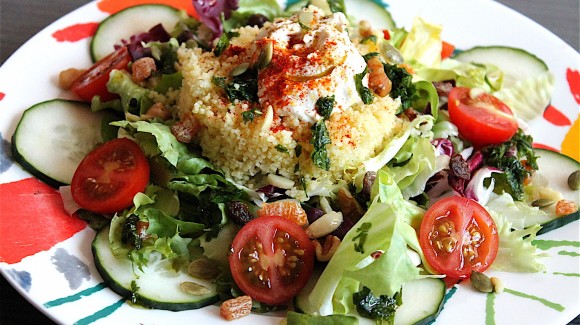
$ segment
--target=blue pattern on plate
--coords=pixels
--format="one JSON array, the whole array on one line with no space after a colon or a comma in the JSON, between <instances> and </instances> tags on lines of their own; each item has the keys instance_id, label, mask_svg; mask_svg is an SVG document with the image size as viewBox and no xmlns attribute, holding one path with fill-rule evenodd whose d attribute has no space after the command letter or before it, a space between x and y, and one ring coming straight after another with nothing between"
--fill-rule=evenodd
<instances>
[{"instance_id":1,"label":"blue pattern on plate","mask_svg":"<svg viewBox=\"0 0 580 325\"><path fill-rule=\"evenodd\" d=\"M52 263L55 265L56 269L64 275L69 284L69 287L73 290L78 289L84 280L90 280L91 276L89 267L77 257L69 254L66 250L62 248L58 248L54 254L51 258Z\"/></svg>"},{"instance_id":2,"label":"blue pattern on plate","mask_svg":"<svg viewBox=\"0 0 580 325\"><path fill-rule=\"evenodd\" d=\"M7 273L8 274L14 279L19 286L27 292L29 292L31 285L32 278L30 273L26 271L18 271L11 269L13 270L8 270Z\"/></svg>"},{"instance_id":3,"label":"blue pattern on plate","mask_svg":"<svg viewBox=\"0 0 580 325\"><path fill-rule=\"evenodd\" d=\"M13 162L11 158L10 152L11 150L11 146L10 142L4 139L1 132L0 133L0 174L5 172L6 171L12 166Z\"/></svg>"}]
</instances>

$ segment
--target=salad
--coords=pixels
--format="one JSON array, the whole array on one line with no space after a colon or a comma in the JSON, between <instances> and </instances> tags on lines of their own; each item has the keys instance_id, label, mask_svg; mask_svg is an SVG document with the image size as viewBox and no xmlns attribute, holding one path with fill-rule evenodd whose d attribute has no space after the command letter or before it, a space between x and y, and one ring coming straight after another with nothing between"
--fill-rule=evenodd
<instances>
[{"instance_id":1,"label":"salad","mask_svg":"<svg viewBox=\"0 0 580 325\"><path fill-rule=\"evenodd\" d=\"M98 62L86 73L68 72L71 90L93 110L78 112L79 102L53 101L37 105L24 114L13 139L15 158L38 177L61 187L68 210L88 220L99 231L93 244L96 266L113 291L146 307L183 311L222 301L225 317L289 308L291 300L297 313L289 312L288 321L313 315L354 315L379 321L409 323L435 318L443 301L445 285L441 278L458 280L476 276L494 284L491 290L501 291L501 285L480 275L488 268L519 272L541 272L541 256L530 243L538 232L577 219L577 163L561 156L555 159L571 182L555 192L537 174L539 156L558 155L534 150L523 119L530 119L541 113L549 102L554 80L541 60L522 50L503 47L474 48L454 55L440 38L440 27L418 18L410 31L394 27L376 30L362 23L340 21L347 18L344 3L331 1L303 9L300 3L283 11L273 2L257 8L241 1L236 12L232 3L197 4L198 20L166 7L135 7L104 21L94 39L92 55ZM357 105L370 105L385 98L394 100L397 130L385 135L370 157L353 166L338 165L345 175L342 179L299 169L307 162L326 172L337 165L331 137L325 127L330 124L338 102L330 93L317 98L307 130L311 134L303 147L275 144L275 152L302 157L295 173L272 173L263 168L246 179L224 163L218 153L209 159L198 127L199 117L190 118L181 108L200 109L183 98L197 83L186 75L185 61L198 54L216 58L232 56L245 24L272 26L276 18L297 24L305 35L325 18L336 26L347 26L351 42L356 41L364 69L350 78ZM260 76L276 67L278 51L272 43L260 41L250 64L239 63L226 75L213 75L209 87L220 92L225 107L252 103L239 115L244 126L265 122L269 114L254 83L260 88ZM39 146L25 137L43 121L46 107L60 109L61 117L83 127L82 151L104 142L85 157L77 168L46 166L37 157ZM156 24L149 32L110 38L110 33L129 21L126 17L143 14L144 10L154 10L154 20L164 15L173 23L167 29ZM303 83L334 76L343 66L337 63L293 82ZM515 55L532 73L510 72L504 62ZM418 291L427 310L420 314L414 305ZM350 316L331 316L344 321L354 321ZM224 22L214 19L223 13Z\"/></svg>"}]
</instances>

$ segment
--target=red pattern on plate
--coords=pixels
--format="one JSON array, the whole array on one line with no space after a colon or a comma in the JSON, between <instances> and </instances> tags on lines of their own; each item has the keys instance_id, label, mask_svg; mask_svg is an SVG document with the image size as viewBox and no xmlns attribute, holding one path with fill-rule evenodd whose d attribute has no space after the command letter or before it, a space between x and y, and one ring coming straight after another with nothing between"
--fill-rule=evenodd
<instances>
[{"instance_id":1,"label":"red pattern on plate","mask_svg":"<svg viewBox=\"0 0 580 325\"><path fill-rule=\"evenodd\" d=\"M102 11L111 14L113 14L119 11L132 6L144 4L163 4L171 6L176 8L185 10L188 14L194 17L198 17L196 13L191 0L127 0L123 1L115 0L100 0L97 4L98 8Z\"/></svg>"},{"instance_id":2,"label":"red pattern on plate","mask_svg":"<svg viewBox=\"0 0 580 325\"><path fill-rule=\"evenodd\" d=\"M1 92L0 93L0 101L5 97L5 93Z\"/></svg>"},{"instance_id":3,"label":"red pattern on plate","mask_svg":"<svg viewBox=\"0 0 580 325\"><path fill-rule=\"evenodd\" d=\"M570 68L568 68L566 74L566 78L568 82L570 90L576 102L580 104L580 74L578 70L574 70Z\"/></svg>"},{"instance_id":4,"label":"red pattern on plate","mask_svg":"<svg viewBox=\"0 0 580 325\"><path fill-rule=\"evenodd\" d=\"M92 37L95 33L99 24L95 22L91 22L87 23L81 23L73 25L57 31L52 34L52 37L56 39L59 42L75 42L87 38Z\"/></svg>"},{"instance_id":5,"label":"red pattern on plate","mask_svg":"<svg viewBox=\"0 0 580 325\"><path fill-rule=\"evenodd\" d=\"M53 188L34 178L28 178L16 182L0 184L0 262L5 262L11 264L20 262L24 258L49 249L56 244L69 238L86 227L86 222L70 216L65 212L59 192Z\"/></svg>"},{"instance_id":6,"label":"red pattern on plate","mask_svg":"<svg viewBox=\"0 0 580 325\"><path fill-rule=\"evenodd\" d=\"M556 125L557 126L567 126L571 125L571 123L570 119L566 116L559 110L550 104L546 109L543 114L544 119L545 119L552 124Z\"/></svg>"},{"instance_id":7,"label":"red pattern on plate","mask_svg":"<svg viewBox=\"0 0 580 325\"><path fill-rule=\"evenodd\" d=\"M544 144L538 143L533 143L533 148L536 148L550 150L555 152L559 152L561 151L555 148Z\"/></svg>"}]
</instances>

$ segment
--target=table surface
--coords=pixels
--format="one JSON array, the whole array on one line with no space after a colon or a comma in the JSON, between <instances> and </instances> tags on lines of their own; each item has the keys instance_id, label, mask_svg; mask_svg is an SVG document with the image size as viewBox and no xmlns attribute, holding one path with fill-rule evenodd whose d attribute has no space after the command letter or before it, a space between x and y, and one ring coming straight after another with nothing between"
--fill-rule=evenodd
<instances>
[{"instance_id":1,"label":"table surface","mask_svg":"<svg viewBox=\"0 0 580 325\"><path fill-rule=\"evenodd\" d=\"M85 0L0 0L0 65L26 41L53 21L67 13L89 2ZM580 5L578 0L499 0L497 1L529 17L548 29L578 51L580 47L580 26L579 19ZM8 325L15 324L52 324L54 323L31 305L12 288L4 278L0 275L0 324ZM573 320L570 324L580 324L580 316ZM23 17L29 17L34 19L23 19Z\"/></svg>"}]
</instances>

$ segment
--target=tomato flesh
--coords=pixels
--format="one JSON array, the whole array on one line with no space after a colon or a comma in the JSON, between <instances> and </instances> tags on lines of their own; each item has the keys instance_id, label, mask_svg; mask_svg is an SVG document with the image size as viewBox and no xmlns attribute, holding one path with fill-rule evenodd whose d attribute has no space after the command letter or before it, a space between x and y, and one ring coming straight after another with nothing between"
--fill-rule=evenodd
<instances>
[{"instance_id":1,"label":"tomato flesh","mask_svg":"<svg viewBox=\"0 0 580 325\"><path fill-rule=\"evenodd\" d=\"M133 197L144 190L148 183L150 170L148 162L142 150L134 141L124 138L109 141L90 152L81 162L74 173L71 185L73 199L84 209L98 213L108 214L117 212L132 205Z\"/></svg>"},{"instance_id":2,"label":"tomato flesh","mask_svg":"<svg viewBox=\"0 0 580 325\"><path fill-rule=\"evenodd\" d=\"M132 60L131 56L127 48L123 46L114 52L103 58L97 62L90 68L78 77L71 85L71 89L82 101L90 102L94 96L100 96L102 101L110 101L118 96L109 92L106 85L109 79L109 75L112 70L127 70L129 64Z\"/></svg>"},{"instance_id":3,"label":"tomato flesh","mask_svg":"<svg viewBox=\"0 0 580 325\"><path fill-rule=\"evenodd\" d=\"M499 242L498 232L495 223L485 208L473 200L462 197L448 197L437 202L427 210L420 228L419 241L428 263L434 270L451 278L467 278L473 271L484 272L493 262L497 254Z\"/></svg>"},{"instance_id":4,"label":"tomato flesh","mask_svg":"<svg viewBox=\"0 0 580 325\"><path fill-rule=\"evenodd\" d=\"M308 282L314 266L314 249L308 237L302 228L291 221L281 217L272 216L253 219L242 228L232 242L231 253L229 257L230 268L234 279L239 288L254 299L272 305L279 305L287 302L299 292Z\"/></svg>"},{"instance_id":5,"label":"tomato flesh","mask_svg":"<svg viewBox=\"0 0 580 325\"><path fill-rule=\"evenodd\" d=\"M454 87L449 94L448 109L451 122L457 126L459 131L460 135L477 147L502 143L510 139L516 132L518 128L517 122L510 108L500 100L494 96L486 93L482 93L473 98L470 96L471 89L464 87Z\"/></svg>"}]
</instances>

